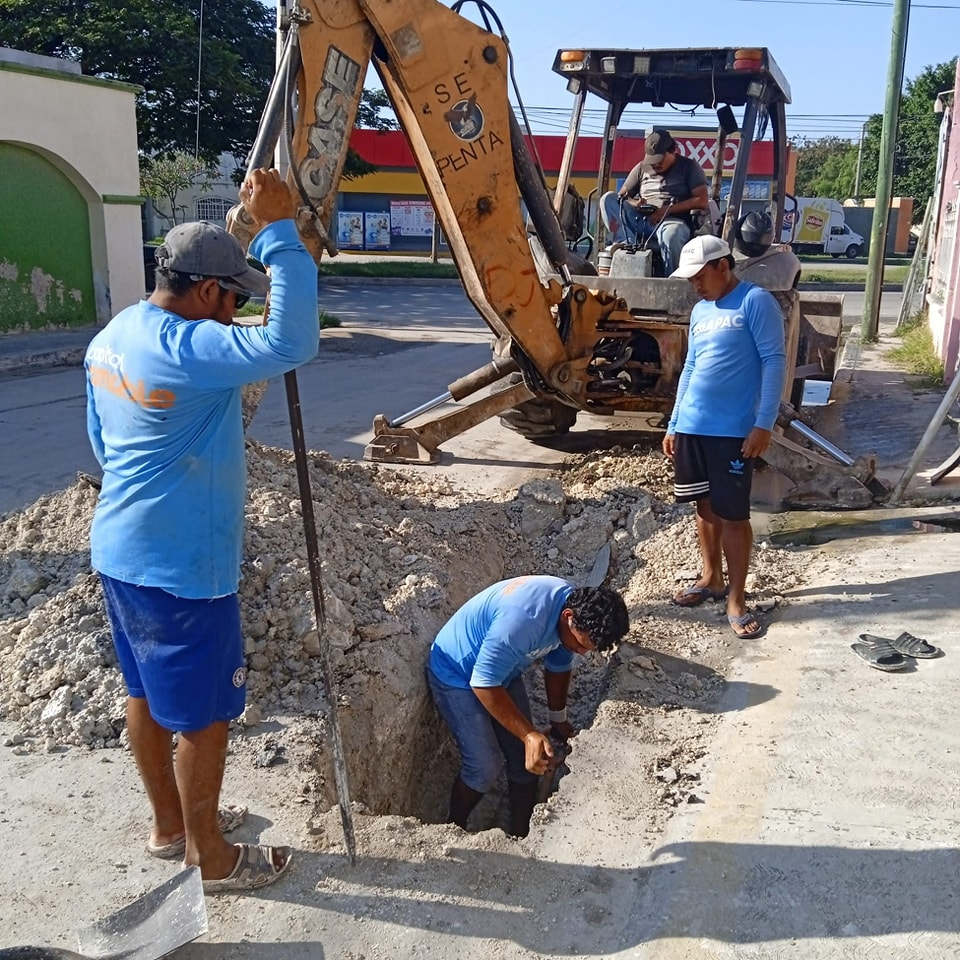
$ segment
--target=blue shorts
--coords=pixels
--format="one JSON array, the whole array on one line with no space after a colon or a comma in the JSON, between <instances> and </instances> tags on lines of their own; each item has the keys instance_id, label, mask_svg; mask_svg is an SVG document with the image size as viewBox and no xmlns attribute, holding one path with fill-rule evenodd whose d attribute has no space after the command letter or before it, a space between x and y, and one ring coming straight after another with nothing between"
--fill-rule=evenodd
<instances>
[{"instance_id":1,"label":"blue shorts","mask_svg":"<svg viewBox=\"0 0 960 960\"><path fill-rule=\"evenodd\" d=\"M106 609L120 666L130 698L145 698L152 717L161 726L172 731L194 732L238 716L244 711L246 675L238 598L236 594L214 599L190 599L177 597L159 588L134 585L100 574Z\"/></svg>"},{"instance_id":2,"label":"blue shorts","mask_svg":"<svg viewBox=\"0 0 960 960\"><path fill-rule=\"evenodd\" d=\"M467 787L484 794L495 786L505 760L508 780L515 783L531 783L539 778L525 769L525 747L523 742L495 721L471 689L450 686L440 681L431 670L427 668L428 683L438 708L456 740L461 760L460 778ZM517 677L505 689L524 716L530 719L531 714L528 697L522 677Z\"/></svg>"}]
</instances>

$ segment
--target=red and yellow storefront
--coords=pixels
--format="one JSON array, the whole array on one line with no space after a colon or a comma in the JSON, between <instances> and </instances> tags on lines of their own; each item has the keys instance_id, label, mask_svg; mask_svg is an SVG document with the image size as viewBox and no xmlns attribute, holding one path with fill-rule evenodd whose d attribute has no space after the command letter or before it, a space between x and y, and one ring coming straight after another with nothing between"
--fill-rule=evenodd
<instances>
[{"instance_id":1,"label":"red and yellow storefront","mask_svg":"<svg viewBox=\"0 0 960 960\"><path fill-rule=\"evenodd\" d=\"M337 237L340 248L420 253L431 248L433 232L433 212L407 142L402 132L358 129L351 136L351 147L378 170L354 181L341 181L338 210ZM771 200L773 167L773 142L763 141L753 145L744 196L748 204L763 205ZM600 137L579 138L571 182L586 201L596 197L596 178L602 141ZM717 164L717 137L713 131L673 128L671 132L684 154L698 161L710 179ZM633 133L620 131L614 148L611 187L615 186L643 156L644 130ZM535 135L531 142L551 186L555 184L566 140L565 136ZM726 141L722 160L725 184L729 184L740 146L737 138Z\"/></svg>"}]
</instances>

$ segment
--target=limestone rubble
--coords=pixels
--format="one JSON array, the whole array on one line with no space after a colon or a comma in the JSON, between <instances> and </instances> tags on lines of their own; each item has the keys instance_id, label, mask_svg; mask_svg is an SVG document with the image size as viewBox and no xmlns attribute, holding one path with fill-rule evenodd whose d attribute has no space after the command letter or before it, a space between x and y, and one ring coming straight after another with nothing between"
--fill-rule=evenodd
<instances>
[{"instance_id":1,"label":"limestone rubble","mask_svg":"<svg viewBox=\"0 0 960 960\"><path fill-rule=\"evenodd\" d=\"M715 697L723 675L661 670L656 656L710 661L727 625L710 609L681 610L666 603L683 571L696 575L698 560L692 510L671 503L671 467L656 450L637 448L585 456L557 475L484 500L457 490L427 470L407 472L310 455L310 469L321 554L326 611L324 638L331 648L353 795L372 812L412 814L429 819L439 800L423 783L448 784L449 744L429 699L422 673L426 650L439 625L471 594L498 578L532 572L582 578L605 542L614 545L610 583L622 591L631 611L632 633L615 659L583 663L575 679L573 716L582 726L664 704ZM89 566L88 531L98 492L80 478L73 486L0 519L0 713L21 731L8 746L18 750L118 747L124 744L124 696L96 579ZM249 488L241 600L248 668L248 707L237 728L239 737L271 716L294 717L322 781L318 791L329 796L331 779L324 744L325 698L296 480L290 453L250 443L248 447ZM748 587L755 598L770 598L798 582L803 559L792 551L759 544ZM680 777L667 762L656 773L668 793ZM619 679L610 686L610 663L617 664ZM534 681L534 709L543 709Z\"/></svg>"}]
</instances>

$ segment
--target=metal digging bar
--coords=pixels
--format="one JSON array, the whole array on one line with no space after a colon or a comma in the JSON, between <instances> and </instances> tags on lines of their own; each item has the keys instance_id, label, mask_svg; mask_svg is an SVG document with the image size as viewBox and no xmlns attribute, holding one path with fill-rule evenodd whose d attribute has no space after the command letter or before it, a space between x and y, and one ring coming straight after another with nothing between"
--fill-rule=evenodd
<instances>
[{"instance_id":1,"label":"metal digging bar","mask_svg":"<svg viewBox=\"0 0 960 960\"><path fill-rule=\"evenodd\" d=\"M292 369L284 377L297 473L312 592L323 671L323 684L329 712L335 781L344 837L351 864L356 862L356 845L344 750L338 713L338 701L333 679L333 670L329 643L325 634L325 612L315 515L308 468L302 416L296 372Z\"/></svg>"},{"instance_id":2,"label":"metal digging bar","mask_svg":"<svg viewBox=\"0 0 960 960\"><path fill-rule=\"evenodd\" d=\"M323 673L323 684L329 712L330 734L336 789L344 837L351 864L356 863L356 843L348 781L329 643L325 635L325 609L315 516L309 473L297 376L295 369L284 374L284 380L296 467L311 586ZM280 103L274 91L284 91L284 97L289 96L293 78L300 65L297 40L297 30L295 22L288 33L285 48L260 129L267 133L259 135L248 159L247 173L269 163L278 141L281 125L276 121L286 105Z\"/></svg>"}]
</instances>

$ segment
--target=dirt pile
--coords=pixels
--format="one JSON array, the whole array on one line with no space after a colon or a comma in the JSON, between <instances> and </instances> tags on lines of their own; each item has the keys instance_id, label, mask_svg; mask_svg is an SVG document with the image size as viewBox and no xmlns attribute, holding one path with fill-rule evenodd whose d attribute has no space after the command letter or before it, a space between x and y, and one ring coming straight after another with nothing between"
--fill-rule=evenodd
<instances>
[{"instance_id":1,"label":"dirt pile","mask_svg":"<svg viewBox=\"0 0 960 960\"><path fill-rule=\"evenodd\" d=\"M452 773L449 743L422 679L426 650L439 626L470 595L496 579L533 571L580 579L604 542L614 545L611 583L624 591L634 628L618 659L587 661L576 674L572 717L585 727L598 715L632 715L655 706L702 701L716 695L722 677L709 671L662 667L712 651L719 623L708 609L680 610L665 603L680 572L696 575L698 556L691 510L670 503L671 466L654 450L635 449L585 457L561 474L482 501L463 494L427 471L402 472L335 461L323 454L311 454L310 469L321 549L327 615L326 638L332 646L353 795L371 811L435 818ZM21 730L9 745L18 750L121 746L124 741L124 696L95 575L89 568L88 532L97 490L82 481L0 521L0 712ZM321 782L312 787L328 798L333 790L323 743L324 694L297 489L291 454L253 444L248 447L249 489L241 601L248 668L248 707L237 729L240 751L243 728L254 729L271 715L292 718L288 730L301 753L312 753ZM758 549L750 586L755 597L769 597L797 581L802 564L798 555L780 549ZM544 710L537 682L533 682L534 710ZM616 698L603 700L609 683Z\"/></svg>"}]
</instances>

